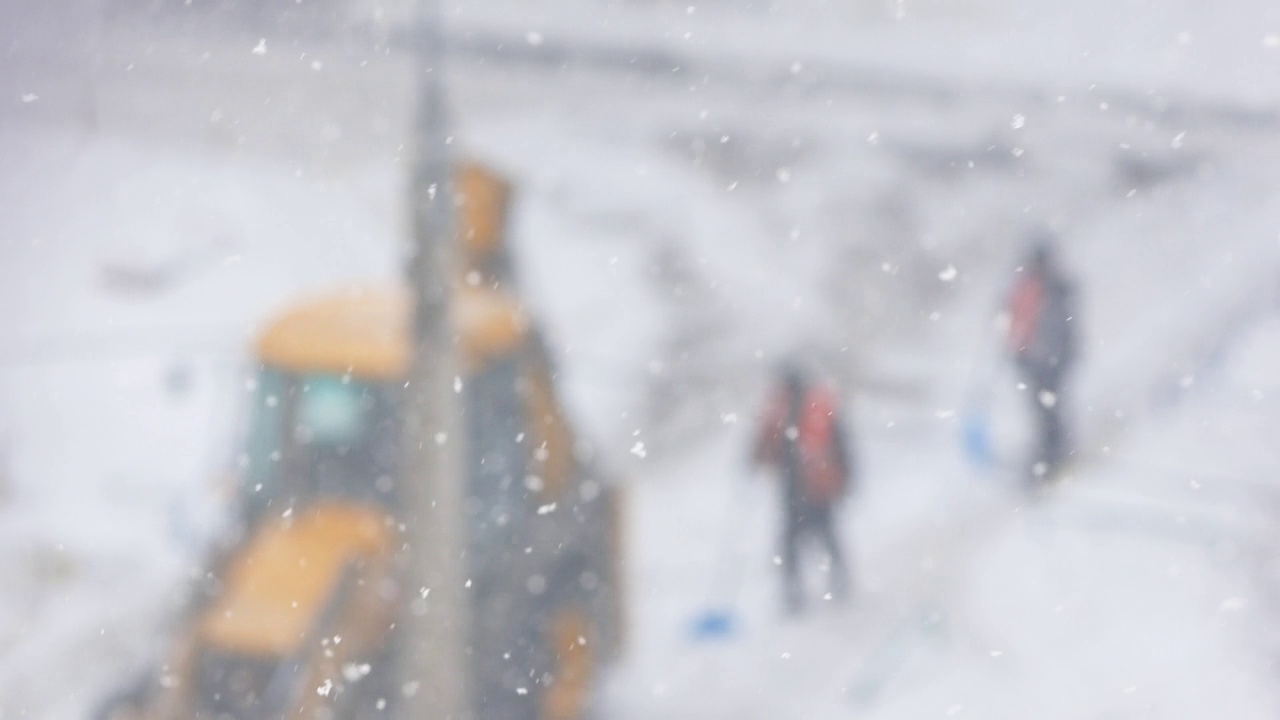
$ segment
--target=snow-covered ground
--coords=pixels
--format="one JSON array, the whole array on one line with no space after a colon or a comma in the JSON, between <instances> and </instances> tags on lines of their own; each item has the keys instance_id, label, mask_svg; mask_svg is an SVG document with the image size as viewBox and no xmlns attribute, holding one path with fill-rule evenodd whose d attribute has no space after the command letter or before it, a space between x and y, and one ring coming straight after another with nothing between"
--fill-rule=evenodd
<instances>
[{"instance_id":1,"label":"snow-covered ground","mask_svg":"<svg viewBox=\"0 0 1280 720\"><path fill-rule=\"evenodd\" d=\"M1226 11L1191 2L1038 4L906 1L832 7L819 1L772 9L706 4L476 3L446 8L459 49L449 73L459 147L493 162L518 182L515 246L525 296L546 325L576 418L630 482L631 646L605 694L611 717L1274 717L1275 609L1271 546L1280 329L1276 324L1278 155L1274 118L1280 18L1261 1ZM397 275L403 214L401 147L410 109L404 62L361 46L258 34L193 36L122 25L85 47L11 43L0 106L0 539L0 717L76 718L148 648L187 575L238 426L245 336L279 305L308 290ZM777 613L773 488L744 469L745 439L771 359L801 347L846 391L864 471L858 499L844 514L860 589L852 605L785 622ZM962 457L957 428L978 383L991 386L1003 456L1016 456L1023 401L1007 372L995 372L990 318L1027 227L1055 225L1083 290L1084 361L1071 402L1087 453L1069 485L1031 501L1004 474L976 472ZM693 642L688 623L702 608L729 603L740 632L718 643ZM521 54L483 45L494 36L520 43ZM565 67L544 60L559 47L571 49ZM639 49L652 61L615 62Z\"/></svg>"},{"instance_id":2,"label":"snow-covered ground","mask_svg":"<svg viewBox=\"0 0 1280 720\"><path fill-rule=\"evenodd\" d=\"M1277 430L1275 360L1280 326L1274 318L1235 344L1222 368L1170 410L1133 432L1104 459L1081 464L1067 483L1043 497L1025 497L1006 474L973 474L955 457L920 458L910 451L955 442L945 423L917 433L908 444L860 412L869 485L844 523L857 559L860 594L847 608L822 602L822 573L810 577L817 609L797 620L780 617L772 490L740 470L741 437L706 452L703 458L637 488L637 585L643 588L637 626L651 629L634 640L640 648L619 679L615 697L622 717L1047 717L1270 717L1279 699L1272 680L1275 650L1275 449L1267 440ZM691 626L700 612L731 607L737 630L727 639L697 640ZM931 493L933 502L903 520L906 491ZM694 529L661 546L650 542L672 524ZM737 586L715 587L722 573L743 578Z\"/></svg>"}]
</instances>

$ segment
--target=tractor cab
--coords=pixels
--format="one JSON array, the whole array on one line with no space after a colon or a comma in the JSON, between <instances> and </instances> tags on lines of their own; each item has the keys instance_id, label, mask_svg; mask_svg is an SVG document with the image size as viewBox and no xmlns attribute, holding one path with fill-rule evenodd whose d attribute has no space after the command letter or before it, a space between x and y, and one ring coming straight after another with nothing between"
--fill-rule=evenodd
<instances>
[{"instance_id":1,"label":"tractor cab","mask_svg":"<svg viewBox=\"0 0 1280 720\"><path fill-rule=\"evenodd\" d=\"M282 514L321 500L368 504L392 511L396 506L399 450L398 403L409 364L409 298L406 290L384 287L356 287L300 304L267 327L257 341L258 372L251 382L253 398L248 432L240 459L238 495L243 518L250 527L266 514ZM453 309L466 368L486 376L521 344L527 322L516 302L493 290L470 289L459 294Z\"/></svg>"}]
</instances>

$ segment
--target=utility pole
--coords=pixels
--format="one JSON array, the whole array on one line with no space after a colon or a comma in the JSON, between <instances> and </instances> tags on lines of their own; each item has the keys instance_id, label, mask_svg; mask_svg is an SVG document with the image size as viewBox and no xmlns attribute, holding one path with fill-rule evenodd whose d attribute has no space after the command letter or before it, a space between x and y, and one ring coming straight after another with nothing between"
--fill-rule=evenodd
<instances>
[{"instance_id":1,"label":"utility pole","mask_svg":"<svg viewBox=\"0 0 1280 720\"><path fill-rule=\"evenodd\" d=\"M414 242L408 269L412 301L413 356L402 409L402 493L408 553L405 591L409 598L400 628L403 633L400 659L401 717L406 720L472 720L469 646L472 628L467 597L465 555L467 546L464 408L460 391L455 384L462 371L450 312L455 273L454 210L443 71L443 37L436 0L416 0L414 78L418 104L413 140L411 196Z\"/></svg>"}]
</instances>

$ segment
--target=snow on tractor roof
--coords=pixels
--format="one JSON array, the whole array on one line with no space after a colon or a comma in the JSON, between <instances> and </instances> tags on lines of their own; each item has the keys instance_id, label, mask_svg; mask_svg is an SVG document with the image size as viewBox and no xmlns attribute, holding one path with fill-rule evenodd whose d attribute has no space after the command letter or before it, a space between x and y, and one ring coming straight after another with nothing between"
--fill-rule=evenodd
<instances>
[{"instance_id":1,"label":"snow on tractor roof","mask_svg":"<svg viewBox=\"0 0 1280 720\"><path fill-rule=\"evenodd\" d=\"M292 371L346 373L372 380L395 380L406 376L410 359L410 296L407 289L388 286L351 288L300 303L282 314L259 334L255 356L265 364ZM519 303L501 291L483 288L465 288L456 292L451 310L465 362L470 368L510 352L523 342L528 326L527 316Z\"/></svg>"}]
</instances>

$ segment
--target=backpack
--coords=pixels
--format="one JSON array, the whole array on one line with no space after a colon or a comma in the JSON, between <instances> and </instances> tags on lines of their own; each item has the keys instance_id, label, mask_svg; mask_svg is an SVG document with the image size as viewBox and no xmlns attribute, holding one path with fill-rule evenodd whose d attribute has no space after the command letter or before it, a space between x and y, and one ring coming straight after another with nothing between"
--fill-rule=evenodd
<instances>
[{"instance_id":1,"label":"backpack","mask_svg":"<svg viewBox=\"0 0 1280 720\"><path fill-rule=\"evenodd\" d=\"M1009 349L1015 354L1024 354L1034 342L1036 333L1044 303L1045 289L1043 280L1038 273L1030 272L1020 278L1013 288L1009 300L1009 324L1008 331Z\"/></svg>"}]
</instances>

